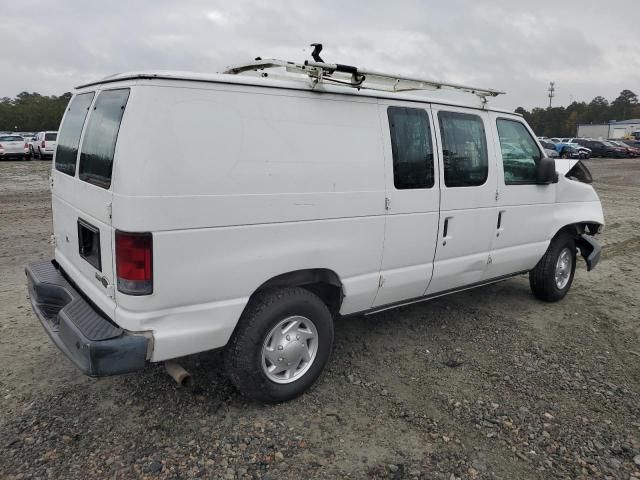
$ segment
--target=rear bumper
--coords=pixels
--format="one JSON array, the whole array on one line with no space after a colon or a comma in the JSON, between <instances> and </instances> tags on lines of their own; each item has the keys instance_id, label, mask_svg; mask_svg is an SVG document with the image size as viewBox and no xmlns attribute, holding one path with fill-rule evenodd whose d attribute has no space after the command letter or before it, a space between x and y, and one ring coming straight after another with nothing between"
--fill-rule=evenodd
<instances>
[{"instance_id":1,"label":"rear bumper","mask_svg":"<svg viewBox=\"0 0 640 480\"><path fill-rule=\"evenodd\" d=\"M150 340L145 336L125 331L110 321L88 302L82 296L64 277L59 267L51 261L46 260L29 264L25 269L28 282L29 296L33 309L47 333L56 346L85 374L94 377L107 376L131 372L144 368L147 362L147 353Z\"/></svg>"}]
</instances>

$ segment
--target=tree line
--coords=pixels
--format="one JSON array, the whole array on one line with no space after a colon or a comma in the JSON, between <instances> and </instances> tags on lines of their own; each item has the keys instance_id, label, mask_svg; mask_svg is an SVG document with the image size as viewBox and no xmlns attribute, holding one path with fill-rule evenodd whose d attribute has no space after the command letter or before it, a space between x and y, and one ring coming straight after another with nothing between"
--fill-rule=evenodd
<instances>
[{"instance_id":1,"label":"tree line","mask_svg":"<svg viewBox=\"0 0 640 480\"><path fill-rule=\"evenodd\" d=\"M67 105L70 99L72 94L68 92L58 96L44 96L37 93L22 92L14 98L7 97L0 99L0 131L34 132L46 130L57 130Z\"/></svg>"},{"instance_id":2,"label":"tree line","mask_svg":"<svg viewBox=\"0 0 640 480\"><path fill-rule=\"evenodd\" d=\"M581 123L607 123L612 120L623 120L640 117L640 106L637 95L630 90L625 89L611 102L601 96L596 97L588 103L575 101L566 107L534 108L530 111L519 106L515 111L523 115L537 135L568 137L577 135L577 125ZM14 98L0 98L0 131L11 131L32 132L46 130L57 130L71 95L69 91L59 96L44 96L37 93L22 92Z\"/></svg>"},{"instance_id":3,"label":"tree line","mask_svg":"<svg viewBox=\"0 0 640 480\"><path fill-rule=\"evenodd\" d=\"M526 120L538 136L557 137L573 137L577 135L577 124L589 124L608 123L613 120L621 121L640 117L640 106L637 95L630 90L625 89L621 91L618 97L611 102L601 96L597 96L588 103L575 101L566 107L541 108L537 107L529 111L521 107L516 108L515 112L523 115Z\"/></svg>"}]
</instances>

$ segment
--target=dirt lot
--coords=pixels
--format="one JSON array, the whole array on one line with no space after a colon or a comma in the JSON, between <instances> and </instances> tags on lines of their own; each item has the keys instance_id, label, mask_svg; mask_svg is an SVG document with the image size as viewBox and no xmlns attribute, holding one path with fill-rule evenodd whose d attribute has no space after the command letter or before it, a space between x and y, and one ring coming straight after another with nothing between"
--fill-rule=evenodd
<instances>
[{"instance_id":1,"label":"dirt lot","mask_svg":"<svg viewBox=\"0 0 640 480\"><path fill-rule=\"evenodd\" d=\"M196 390L179 389L159 366L140 373L95 381L82 376L51 343L28 306L23 268L30 260L50 257L50 205L47 184L49 162L0 162L0 366L0 478L293 478L542 478L640 478L640 201L640 160L598 160L588 161L605 208L604 261L590 274L580 264L572 290L564 301L550 306L533 299L525 275L496 285L373 316L337 321L335 350L326 376L312 392L288 404L269 406L248 402L236 393L224 375L219 354L209 353L186 358L184 364L197 378Z\"/></svg>"}]
</instances>

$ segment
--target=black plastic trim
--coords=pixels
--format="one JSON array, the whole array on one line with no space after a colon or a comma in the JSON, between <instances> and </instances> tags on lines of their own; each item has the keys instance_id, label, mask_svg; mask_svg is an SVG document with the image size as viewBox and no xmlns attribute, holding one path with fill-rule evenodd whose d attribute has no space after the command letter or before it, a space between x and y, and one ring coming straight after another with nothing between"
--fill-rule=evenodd
<instances>
[{"instance_id":1,"label":"black plastic trim","mask_svg":"<svg viewBox=\"0 0 640 480\"><path fill-rule=\"evenodd\" d=\"M581 234L576 242L585 261L587 265L587 271L590 271L597 266L601 258L602 247L595 238L587 234Z\"/></svg>"},{"instance_id":2,"label":"black plastic trim","mask_svg":"<svg viewBox=\"0 0 640 480\"><path fill-rule=\"evenodd\" d=\"M122 329L106 318L85 299L65 278L61 269L51 261L46 260L29 264L25 270L28 282L29 296L33 309L48 335L56 346L85 374L94 377L108 376L136 371L145 367L149 339L142 335L133 334Z\"/></svg>"}]
</instances>

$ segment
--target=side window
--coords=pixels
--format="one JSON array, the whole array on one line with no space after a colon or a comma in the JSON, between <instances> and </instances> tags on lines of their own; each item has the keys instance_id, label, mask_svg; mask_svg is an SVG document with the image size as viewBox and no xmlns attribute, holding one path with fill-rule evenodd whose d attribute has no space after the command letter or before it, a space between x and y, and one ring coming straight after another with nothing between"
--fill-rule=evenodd
<instances>
[{"instance_id":1,"label":"side window","mask_svg":"<svg viewBox=\"0 0 640 480\"><path fill-rule=\"evenodd\" d=\"M95 103L94 109L89 119L82 147L79 168L79 179L106 189L110 188L113 160L117 138L123 114L129 95L129 88L121 89L107 90L100 93Z\"/></svg>"},{"instance_id":2,"label":"side window","mask_svg":"<svg viewBox=\"0 0 640 480\"><path fill-rule=\"evenodd\" d=\"M486 182L488 175L488 159L486 135L482 119L477 115L462 113L440 111L438 115L442 140L445 186L450 187L460 187L479 186Z\"/></svg>"},{"instance_id":3,"label":"side window","mask_svg":"<svg viewBox=\"0 0 640 480\"><path fill-rule=\"evenodd\" d=\"M497 119L497 127L502 156L505 184L526 184L535 183L537 167L542 155L536 143L530 135L525 126L519 121L503 119Z\"/></svg>"},{"instance_id":4,"label":"side window","mask_svg":"<svg viewBox=\"0 0 640 480\"><path fill-rule=\"evenodd\" d=\"M393 160L394 184L397 189L412 189L431 188L434 184L434 160L431 139L431 134L427 112L422 109L390 106L387 111L389 122Z\"/></svg>"},{"instance_id":5,"label":"side window","mask_svg":"<svg viewBox=\"0 0 640 480\"><path fill-rule=\"evenodd\" d=\"M74 177L76 168L76 161L80 138L83 126L90 106L94 96L93 92L83 94L77 95L70 101L64 122L59 133L59 137L56 150L56 156L55 167L57 170ZM41 134L39 133L32 138L37 141Z\"/></svg>"}]
</instances>

